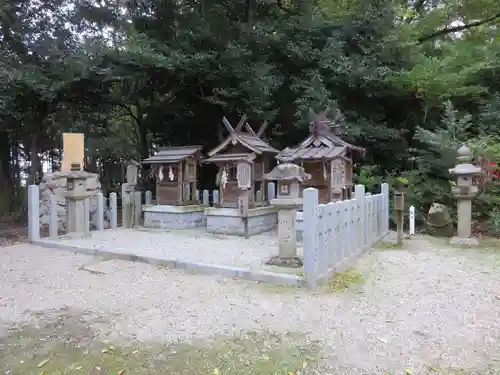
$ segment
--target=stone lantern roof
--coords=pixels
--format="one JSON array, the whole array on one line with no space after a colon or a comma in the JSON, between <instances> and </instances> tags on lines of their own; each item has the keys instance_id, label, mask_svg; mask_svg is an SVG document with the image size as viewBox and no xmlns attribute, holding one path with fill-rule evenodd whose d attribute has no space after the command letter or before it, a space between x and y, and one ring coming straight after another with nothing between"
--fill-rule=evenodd
<instances>
[{"instance_id":1,"label":"stone lantern roof","mask_svg":"<svg viewBox=\"0 0 500 375\"><path fill-rule=\"evenodd\" d=\"M482 169L471 164L472 159L473 155L469 148L464 144L459 148L458 153L457 159L458 163L454 168L449 169L449 173L457 176L470 175L474 175L480 172Z\"/></svg>"},{"instance_id":2,"label":"stone lantern roof","mask_svg":"<svg viewBox=\"0 0 500 375\"><path fill-rule=\"evenodd\" d=\"M282 163L284 164L279 164L270 172L264 175L264 178L270 180L291 181L296 180L302 182L311 178L311 174L305 173L304 168L296 164L290 163Z\"/></svg>"}]
</instances>

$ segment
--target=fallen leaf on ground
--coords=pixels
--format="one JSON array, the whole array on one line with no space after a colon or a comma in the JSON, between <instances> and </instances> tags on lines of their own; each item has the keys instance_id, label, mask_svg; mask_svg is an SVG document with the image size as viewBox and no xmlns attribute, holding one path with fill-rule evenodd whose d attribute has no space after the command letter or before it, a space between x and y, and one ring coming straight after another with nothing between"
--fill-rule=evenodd
<instances>
[{"instance_id":1,"label":"fallen leaf on ground","mask_svg":"<svg viewBox=\"0 0 500 375\"><path fill-rule=\"evenodd\" d=\"M120 370L117 374L118 375L122 375L126 372L124 370Z\"/></svg>"},{"instance_id":2,"label":"fallen leaf on ground","mask_svg":"<svg viewBox=\"0 0 500 375\"><path fill-rule=\"evenodd\" d=\"M406 375L413 375L413 370L411 369L406 369L405 372Z\"/></svg>"},{"instance_id":3,"label":"fallen leaf on ground","mask_svg":"<svg viewBox=\"0 0 500 375\"><path fill-rule=\"evenodd\" d=\"M49 362L49 359L46 359L42 361L37 365L37 368L41 368L42 367Z\"/></svg>"}]
</instances>

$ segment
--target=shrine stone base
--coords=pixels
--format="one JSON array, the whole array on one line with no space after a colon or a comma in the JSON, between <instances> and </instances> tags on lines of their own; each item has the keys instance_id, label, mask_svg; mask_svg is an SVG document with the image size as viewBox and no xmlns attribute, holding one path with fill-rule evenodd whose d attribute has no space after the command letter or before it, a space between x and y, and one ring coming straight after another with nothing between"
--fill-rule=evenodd
<instances>
[{"instance_id":1,"label":"shrine stone base","mask_svg":"<svg viewBox=\"0 0 500 375\"><path fill-rule=\"evenodd\" d=\"M207 231L211 233L235 235L240 236L245 236L245 219L241 217L238 209L234 208L205 208ZM270 206L253 208L248 210L248 236L270 231L276 228L277 224L277 208Z\"/></svg>"},{"instance_id":2,"label":"shrine stone base","mask_svg":"<svg viewBox=\"0 0 500 375\"><path fill-rule=\"evenodd\" d=\"M205 218L204 211L207 206L203 205L189 205L183 206L161 205L143 205L142 209L144 213L144 227L148 228L165 229L184 229L200 227L205 225Z\"/></svg>"}]
</instances>

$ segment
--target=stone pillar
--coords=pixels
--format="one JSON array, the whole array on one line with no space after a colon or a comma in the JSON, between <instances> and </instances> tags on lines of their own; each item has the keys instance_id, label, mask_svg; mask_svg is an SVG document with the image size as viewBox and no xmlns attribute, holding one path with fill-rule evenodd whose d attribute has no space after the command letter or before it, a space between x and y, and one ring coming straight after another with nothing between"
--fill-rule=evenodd
<instances>
[{"instance_id":1,"label":"stone pillar","mask_svg":"<svg viewBox=\"0 0 500 375\"><path fill-rule=\"evenodd\" d=\"M152 192L148 190L148 191L145 192L145 204L147 205L151 205L152 203Z\"/></svg>"},{"instance_id":2,"label":"stone pillar","mask_svg":"<svg viewBox=\"0 0 500 375\"><path fill-rule=\"evenodd\" d=\"M138 191L136 191L134 195L133 214L133 224L134 226L138 226L140 225L142 210L142 192Z\"/></svg>"},{"instance_id":3,"label":"stone pillar","mask_svg":"<svg viewBox=\"0 0 500 375\"><path fill-rule=\"evenodd\" d=\"M103 195L100 191L97 195L97 208L96 215L97 215L96 219L97 225L96 223L97 230L101 231L104 230L104 197Z\"/></svg>"},{"instance_id":4,"label":"stone pillar","mask_svg":"<svg viewBox=\"0 0 500 375\"><path fill-rule=\"evenodd\" d=\"M39 187L36 185L29 185L28 188L28 238L30 242L37 241L40 239L40 218L39 191Z\"/></svg>"},{"instance_id":5,"label":"stone pillar","mask_svg":"<svg viewBox=\"0 0 500 375\"><path fill-rule=\"evenodd\" d=\"M116 229L117 227L117 194L115 193L111 193L110 196L110 225L111 229Z\"/></svg>"},{"instance_id":6,"label":"stone pillar","mask_svg":"<svg viewBox=\"0 0 500 375\"><path fill-rule=\"evenodd\" d=\"M478 187L473 184L473 177L481 171L481 169L471 164L472 158L472 153L465 144L458 151L458 155L457 159L458 163L455 167L449 170L450 174L455 175L457 179L456 184L451 190L457 199L457 215L458 219L457 228L457 235L451 239L451 244L468 245L478 245L477 238L471 238L472 234L472 206L471 202L478 192Z\"/></svg>"},{"instance_id":7,"label":"stone pillar","mask_svg":"<svg viewBox=\"0 0 500 375\"><path fill-rule=\"evenodd\" d=\"M279 249L279 257L286 259L294 259L297 255L296 221L297 207L294 205L290 207L286 207L280 206L280 210L278 212L278 227Z\"/></svg>"},{"instance_id":8,"label":"stone pillar","mask_svg":"<svg viewBox=\"0 0 500 375\"><path fill-rule=\"evenodd\" d=\"M275 184L274 182L269 182L267 186L267 199L269 202L275 198L275 193L276 189Z\"/></svg>"},{"instance_id":9,"label":"stone pillar","mask_svg":"<svg viewBox=\"0 0 500 375\"><path fill-rule=\"evenodd\" d=\"M264 176L266 179L278 181L278 198L272 199L270 203L278 208L278 223L279 255L271 258L267 263L269 265L289 267L302 267L303 261L297 255L296 220L298 207L302 205L302 200L299 196L299 184L306 179L310 178L310 175L306 174L303 168L295 164L286 163L277 165L272 171Z\"/></svg>"}]
</instances>

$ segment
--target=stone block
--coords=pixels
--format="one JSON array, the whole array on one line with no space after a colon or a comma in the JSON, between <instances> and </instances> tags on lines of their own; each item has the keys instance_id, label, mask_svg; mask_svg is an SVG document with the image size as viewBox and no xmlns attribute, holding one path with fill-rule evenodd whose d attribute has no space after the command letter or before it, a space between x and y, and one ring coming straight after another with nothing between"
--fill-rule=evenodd
<instances>
[{"instance_id":1,"label":"stone block","mask_svg":"<svg viewBox=\"0 0 500 375\"><path fill-rule=\"evenodd\" d=\"M207 231L212 233L243 236L245 235L245 223L244 218L241 217L238 209L228 208L207 208L205 211L207 227ZM276 228L277 224L277 209L274 207L259 207L248 210L248 234L253 235L270 231Z\"/></svg>"},{"instance_id":2,"label":"stone block","mask_svg":"<svg viewBox=\"0 0 500 375\"><path fill-rule=\"evenodd\" d=\"M144 227L148 228L167 229L186 229L199 227L205 225L205 219L204 210L207 206L201 205L173 206L164 205L143 205L142 209L144 213Z\"/></svg>"}]
</instances>

